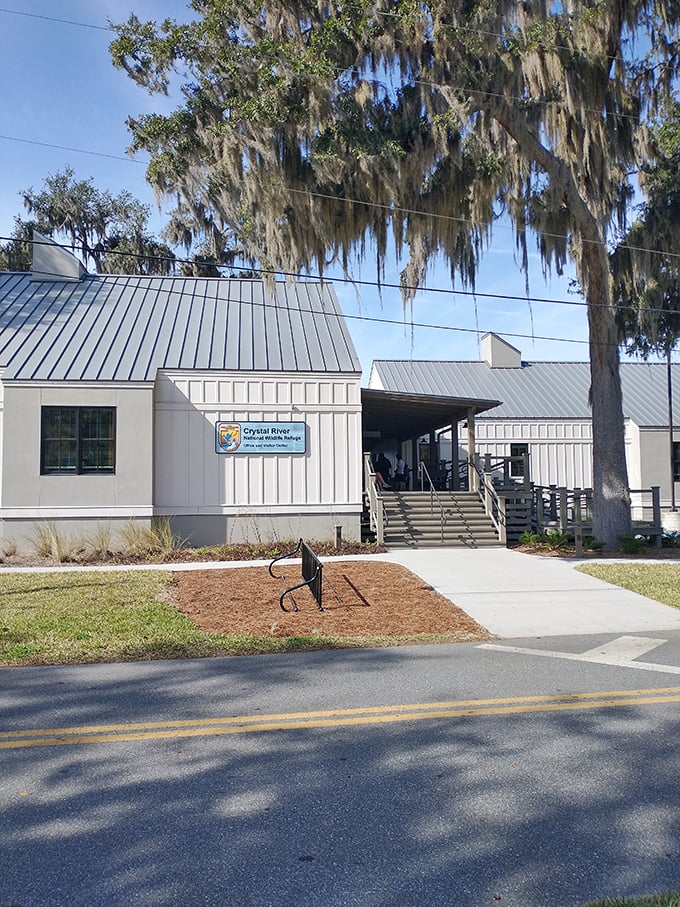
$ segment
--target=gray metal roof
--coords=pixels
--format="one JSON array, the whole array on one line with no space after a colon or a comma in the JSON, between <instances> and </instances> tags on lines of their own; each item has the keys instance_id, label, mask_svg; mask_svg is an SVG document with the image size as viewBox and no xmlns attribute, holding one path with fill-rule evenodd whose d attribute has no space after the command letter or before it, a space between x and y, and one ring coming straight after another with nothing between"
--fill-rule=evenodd
<instances>
[{"instance_id":1,"label":"gray metal roof","mask_svg":"<svg viewBox=\"0 0 680 907\"><path fill-rule=\"evenodd\" d=\"M2 381L153 381L158 369L174 369L356 373L362 370L332 286L315 282L277 283L273 293L259 280L90 275L76 282L32 281L29 273L0 272L0 367L5 369Z\"/></svg>"},{"instance_id":2,"label":"gray metal roof","mask_svg":"<svg viewBox=\"0 0 680 907\"><path fill-rule=\"evenodd\" d=\"M376 360L373 364L373 372L370 385L390 392L497 399L503 402L495 410L478 415L480 419L589 419L591 415L588 399L590 383L590 371L588 362L523 362L521 368L491 368L485 361L436 361ZM624 361L621 365L624 415L640 426L657 427L668 425L667 371L666 364ZM674 364L672 368L675 409L680 417L680 365Z\"/></svg>"}]
</instances>

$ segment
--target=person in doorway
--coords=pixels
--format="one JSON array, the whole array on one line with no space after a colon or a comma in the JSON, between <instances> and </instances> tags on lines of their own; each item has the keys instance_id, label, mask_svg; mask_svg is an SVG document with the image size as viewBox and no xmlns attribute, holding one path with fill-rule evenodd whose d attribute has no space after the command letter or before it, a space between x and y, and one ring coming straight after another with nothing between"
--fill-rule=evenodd
<instances>
[{"instance_id":1,"label":"person in doorway","mask_svg":"<svg viewBox=\"0 0 680 907\"><path fill-rule=\"evenodd\" d=\"M394 477L394 486L396 491L406 491L407 473L408 468L402 456L399 454L396 461Z\"/></svg>"},{"instance_id":2,"label":"person in doorway","mask_svg":"<svg viewBox=\"0 0 680 907\"><path fill-rule=\"evenodd\" d=\"M379 491L390 490L391 486L386 483L384 478L380 471L375 470L375 484L378 490Z\"/></svg>"},{"instance_id":3,"label":"person in doorway","mask_svg":"<svg viewBox=\"0 0 680 907\"><path fill-rule=\"evenodd\" d=\"M385 483L389 483L391 478L391 463L383 451L378 456L375 466L376 473L380 473Z\"/></svg>"}]
</instances>

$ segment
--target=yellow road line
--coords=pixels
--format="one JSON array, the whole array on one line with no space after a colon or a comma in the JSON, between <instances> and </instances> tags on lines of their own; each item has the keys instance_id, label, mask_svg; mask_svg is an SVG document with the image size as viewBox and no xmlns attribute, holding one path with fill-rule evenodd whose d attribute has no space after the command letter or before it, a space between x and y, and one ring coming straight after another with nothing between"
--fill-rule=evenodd
<instances>
[{"instance_id":1,"label":"yellow road line","mask_svg":"<svg viewBox=\"0 0 680 907\"><path fill-rule=\"evenodd\" d=\"M0 749L116 742L250 733L258 731L273 731L312 728L372 725L421 720L546 712L569 711L680 701L680 687L661 688L478 700L470 700L303 712L139 723L79 726L67 728L38 729L0 732Z\"/></svg>"}]
</instances>

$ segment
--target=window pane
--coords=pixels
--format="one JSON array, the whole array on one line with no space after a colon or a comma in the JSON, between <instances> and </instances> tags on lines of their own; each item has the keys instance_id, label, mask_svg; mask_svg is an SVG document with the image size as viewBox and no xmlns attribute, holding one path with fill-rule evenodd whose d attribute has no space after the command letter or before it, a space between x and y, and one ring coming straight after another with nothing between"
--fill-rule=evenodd
<instances>
[{"instance_id":1,"label":"window pane","mask_svg":"<svg viewBox=\"0 0 680 907\"><path fill-rule=\"evenodd\" d=\"M44 407L42 411L42 470L48 472L76 472L77 439L76 434L76 408Z\"/></svg>"},{"instance_id":2,"label":"window pane","mask_svg":"<svg viewBox=\"0 0 680 907\"><path fill-rule=\"evenodd\" d=\"M75 440L71 441L67 440L62 441L58 439L54 440L49 439L44 442L43 451L43 465L45 470L50 471L59 471L76 472L76 445Z\"/></svg>"},{"instance_id":3,"label":"window pane","mask_svg":"<svg viewBox=\"0 0 680 907\"><path fill-rule=\"evenodd\" d=\"M673 475L674 481L680 481L680 442L673 441Z\"/></svg>"},{"instance_id":4,"label":"window pane","mask_svg":"<svg viewBox=\"0 0 680 907\"><path fill-rule=\"evenodd\" d=\"M114 468L114 410L106 408L85 408L80 411L80 469L84 472L112 472Z\"/></svg>"}]
</instances>

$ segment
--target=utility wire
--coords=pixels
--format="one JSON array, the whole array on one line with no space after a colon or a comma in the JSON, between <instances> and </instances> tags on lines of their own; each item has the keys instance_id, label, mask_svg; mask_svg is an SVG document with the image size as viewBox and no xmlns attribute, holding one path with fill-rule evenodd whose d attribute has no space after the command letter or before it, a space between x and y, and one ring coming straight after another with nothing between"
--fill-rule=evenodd
<instances>
[{"instance_id":1,"label":"utility wire","mask_svg":"<svg viewBox=\"0 0 680 907\"><path fill-rule=\"evenodd\" d=\"M106 31L113 31L112 26L104 26L49 16L32 13L6 8L0 8L0 13L5 13L14 15L27 17L80 27Z\"/></svg>"},{"instance_id":2,"label":"utility wire","mask_svg":"<svg viewBox=\"0 0 680 907\"><path fill-rule=\"evenodd\" d=\"M138 164L147 164L150 162L124 156L71 147L45 142L0 134L0 139L22 143L30 144L75 153L90 155L107 158Z\"/></svg>"},{"instance_id":3,"label":"utility wire","mask_svg":"<svg viewBox=\"0 0 680 907\"><path fill-rule=\"evenodd\" d=\"M327 279L320 275L304 274L277 269L256 268L259 273L302 282L339 283L381 289L413 290L418 293L468 297L474 299L487 299L505 301L512 301L593 308L610 308L605 304L589 303L585 300L561 300L542 297L533 297L472 291L441 287L425 287L404 285L400 283L380 282L337 276ZM197 264L192 258L168 257L110 249L104 250L102 254L123 256L145 261L167 262L173 264ZM0 241L8 241L33 245L55 245L69 252L76 250L82 253L86 251L83 247L59 243L53 240L48 244L39 240L0 236ZM385 322L385 323L445 329L452 329L443 325L421 324L403 321ZM152 277L156 279L172 279L172 275L96 275L101 276ZM233 270L250 272L254 269L246 265L234 265L227 266ZM649 307L644 310L650 313L666 314L669 310ZM617 305L618 309L636 311L636 306ZM583 343L587 341L566 340L563 342L574 342ZM535 339L560 340L563 338L541 338ZM477 333L482 331L461 328ZM509 335L523 337L533 335Z\"/></svg>"},{"instance_id":4,"label":"utility wire","mask_svg":"<svg viewBox=\"0 0 680 907\"><path fill-rule=\"evenodd\" d=\"M469 226L474 226L473 221L467 218L425 211L346 197L313 191L306 189L297 189L290 187L288 191L294 194L304 195L310 198L343 202L358 206L371 207L383 210L389 213L399 213L408 215L460 223ZM109 158L136 164L148 165L151 161L75 148L0 134L0 139L37 145L70 152ZM645 248L624 244L620 244L617 248L633 251L639 251L647 254L662 255L670 259L680 258L680 253L675 253L658 249ZM568 240L569 236L565 234L550 233L542 231L541 235L555 239ZM494 225L494 229L507 230L513 231L513 227L501 223ZM594 240L583 240L583 242L595 245L607 245Z\"/></svg>"}]
</instances>

